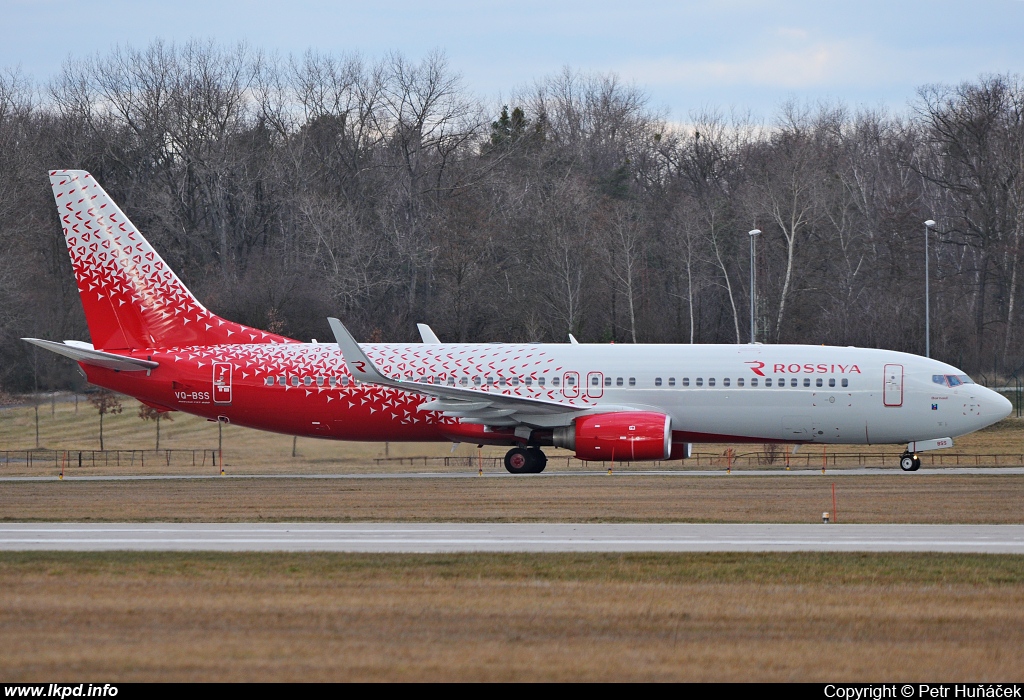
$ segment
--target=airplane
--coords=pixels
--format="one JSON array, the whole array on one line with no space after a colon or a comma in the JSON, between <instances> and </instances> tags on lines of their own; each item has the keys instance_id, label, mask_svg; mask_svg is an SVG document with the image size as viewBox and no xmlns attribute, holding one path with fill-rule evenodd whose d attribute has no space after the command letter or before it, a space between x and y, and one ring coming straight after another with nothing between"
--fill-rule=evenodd
<instances>
[{"instance_id":1,"label":"airplane","mask_svg":"<svg viewBox=\"0 0 1024 700\"><path fill-rule=\"evenodd\" d=\"M226 423L299 436L342 440L459 442L508 446L504 467L513 474L539 473L547 466L543 446L567 448L583 461L619 462L672 460L689 458L693 443L908 444L899 461L903 471L917 471L922 451L952 447L954 437L989 426L1011 413L1011 402L950 365L911 354L878 349L805 345L587 344L501 343L445 343L420 323L421 343L358 343L338 319L329 319L335 343L303 342L229 321L210 312L197 300L88 171L56 169L49 174L92 342L23 340L77 361L89 383L131 396L159 411L183 411Z\"/></svg>"}]
</instances>

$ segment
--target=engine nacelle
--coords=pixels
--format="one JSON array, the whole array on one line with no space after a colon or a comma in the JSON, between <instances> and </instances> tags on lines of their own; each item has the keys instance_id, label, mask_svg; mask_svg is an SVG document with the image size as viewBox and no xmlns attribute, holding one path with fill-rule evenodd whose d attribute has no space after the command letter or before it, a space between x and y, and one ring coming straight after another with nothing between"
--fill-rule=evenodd
<instances>
[{"instance_id":1,"label":"engine nacelle","mask_svg":"<svg viewBox=\"0 0 1024 700\"><path fill-rule=\"evenodd\" d=\"M672 438L670 418L663 414L652 412L618 412L580 417L575 420L573 425L554 429L553 434L553 445L575 451L577 459L588 461L636 461L668 459L672 451Z\"/></svg>"}]
</instances>

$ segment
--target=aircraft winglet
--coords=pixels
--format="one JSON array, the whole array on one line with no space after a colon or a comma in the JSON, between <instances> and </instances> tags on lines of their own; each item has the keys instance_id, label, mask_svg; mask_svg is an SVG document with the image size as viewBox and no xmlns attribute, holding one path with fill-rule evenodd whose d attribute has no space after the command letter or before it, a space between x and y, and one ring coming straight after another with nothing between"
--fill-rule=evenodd
<instances>
[{"instance_id":1,"label":"aircraft winglet","mask_svg":"<svg viewBox=\"0 0 1024 700\"><path fill-rule=\"evenodd\" d=\"M429 325L421 323L416 323L417 327L423 343L439 344L441 342L436 334L432 330Z\"/></svg>"},{"instance_id":2,"label":"aircraft winglet","mask_svg":"<svg viewBox=\"0 0 1024 700\"><path fill-rule=\"evenodd\" d=\"M359 346L345 326L336 318L329 316L328 320L340 350L352 376L357 380L363 382L395 386L399 383L383 375Z\"/></svg>"}]
</instances>

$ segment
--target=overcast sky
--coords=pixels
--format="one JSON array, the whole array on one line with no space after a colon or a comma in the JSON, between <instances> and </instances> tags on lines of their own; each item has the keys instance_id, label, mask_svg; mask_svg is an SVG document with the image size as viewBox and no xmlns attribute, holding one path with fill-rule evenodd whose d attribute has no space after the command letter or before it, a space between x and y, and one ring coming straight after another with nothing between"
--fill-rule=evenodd
<instances>
[{"instance_id":1,"label":"overcast sky","mask_svg":"<svg viewBox=\"0 0 1024 700\"><path fill-rule=\"evenodd\" d=\"M653 107L665 109L672 120L685 121L692 110L707 106L744 109L769 118L780 103L791 98L810 101L837 99L850 104L903 110L922 83L957 83L988 73L1024 73L1024 0L862 0L851 2L737 0L717 2L511 0L505 2L448 0L375 2L191 0L151 2L147 0L0 0L0 69L17 67L40 82L52 77L67 58L105 52L118 43L144 47L155 38L178 42L193 38L211 38L228 45L243 40L254 47L286 54L314 50L336 53L357 52L372 60L394 50L416 60L440 48L474 93L494 103L523 86L568 67L589 72L613 72L647 91Z\"/></svg>"}]
</instances>

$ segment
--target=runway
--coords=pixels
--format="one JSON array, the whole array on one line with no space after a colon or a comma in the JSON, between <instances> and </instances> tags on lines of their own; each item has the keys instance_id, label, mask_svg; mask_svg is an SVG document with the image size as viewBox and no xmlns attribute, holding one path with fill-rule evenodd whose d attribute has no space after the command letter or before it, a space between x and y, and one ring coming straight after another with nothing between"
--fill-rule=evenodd
<instances>
[{"instance_id":1,"label":"runway","mask_svg":"<svg viewBox=\"0 0 1024 700\"><path fill-rule=\"evenodd\" d=\"M619 478L661 476L668 477L758 477L773 476L796 477L819 477L823 475L822 469L777 469L735 470L718 469L708 470L620 470L609 475L607 471L552 471L537 475L515 475L504 472L486 472L481 475L475 472L388 472L340 474L336 473L312 474L231 474L86 475L66 474L63 481L134 481L243 480L261 480L299 479L310 480L408 479L465 479L488 478L511 479L542 479L572 477L608 477ZM1024 476L1024 467L940 467L908 473L896 468L828 468L823 474L833 477L854 476L891 476L903 478L921 478L931 476L974 475ZM40 482L61 480L55 475L41 476L0 476L0 482Z\"/></svg>"},{"instance_id":2,"label":"runway","mask_svg":"<svg viewBox=\"0 0 1024 700\"><path fill-rule=\"evenodd\" d=\"M81 551L296 551L399 553L482 552L758 552L826 551L831 552L880 551L1024 554L1024 525L670 524L448 523L410 524L404 523L148 524L17 523L0 525L0 551L50 550Z\"/></svg>"}]
</instances>

